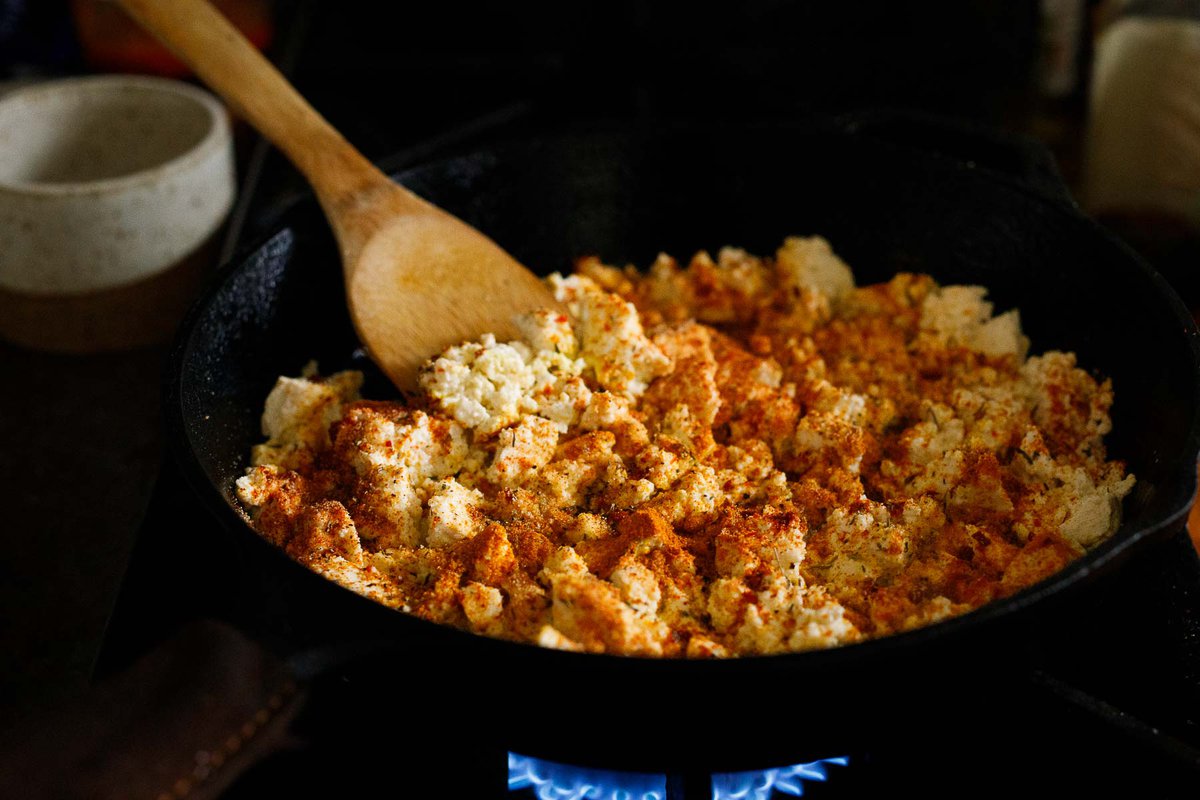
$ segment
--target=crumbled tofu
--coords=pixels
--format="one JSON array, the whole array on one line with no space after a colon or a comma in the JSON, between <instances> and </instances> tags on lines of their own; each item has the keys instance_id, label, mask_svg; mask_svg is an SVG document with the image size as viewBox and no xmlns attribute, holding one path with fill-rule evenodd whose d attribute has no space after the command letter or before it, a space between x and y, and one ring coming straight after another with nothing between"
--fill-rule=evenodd
<instances>
[{"instance_id":1,"label":"crumbled tofu","mask_svg":"<svg viewBox=\"0 0 1200 800\"><path fill-rule=\"evenodd\" d=\"M638 613L622 600L619 589L611 583L589 574L580 575L573 572L558 572L552 576L552 603L551 616L553 627L591 652L617 651L631 655L660 656L669 635L669 628L662 621Z\"/></svg>"},{"instance_id":2,"label":"crumbled tofu","mask_svg":"<svg viewBox=\"0 0 1200 800\"><path fill-rule=\"evenodd\" d=\"M624 602L640 614L651 615L657 612L661 599L661 590L657 578L652 570L635 561L621 564L612 574L610 580L618 589Z\"/></svg>"},{"instance_id":3,"label":"crumbled tofu","mask_svg":"<svg viewBox=\"0 0 1200 800\"><path fill-rule=\"evenodd\" d=\"M394 607L400 604L400 600L393 586L382 573L369 567L363 568L339 556L330 554L323 557L310 557L301 560L306 566L330 580L343 586L358 594L381 604Z\"/></svg>"},{"instance_id":4,"label":"crumbled tofu","mask_svg":"<svg viewBox=\"0 0 1200 800\"><path fill-rule=\"evenodd\" d=\"M609 468L619 463L619 457L614 452L615 436L607 431L593 431L562 443L554 459L540 470L536 484L537 490L551 506L559 508L571 506L579 507L585 505L587 496L608 474Z\"/></svg>"},{"instance_id":5,"label":"crumbled tofu","mask_svg":"<svg viewBox=\"0 0 1200 800\"><path fill-rule=\"evenodd\" d=\"M855 289L855 281L850 269L833 251L828 241L820 237L788 237L776 254L776 261L783 284L791 290L806 290L823 296L835 303L847 297Z\"/></svg>"},{"instance_id":6,"label":"crumbled tofu","mask_svg":"<svg viewBox=\"0 0 1200 800\"><path fill-rule=\"evenodd\" d=\"M286 468L297 468L311 464L316 453L328 448L330 442L328 433L330 425L341 416L344 405L357 399L363 376L356 372L341 372L322 380L280 377L266 400L261 422L263 434L268 437L266 442L253 448L252 462L256 465L271 464Z\"/></svg>"},{"instance_id":7,"label":"crumbled tofu","mask_svg":"<svg viewBox=\"0 0 1200 800\"><path fill-rule=\"evenodd\" d=\"M582 541L603 539L612 535L612 529L603 516L589 513L580 513L574 520L572 524L565 533L567 540L572 544L577 544Z\"/></svg>"},{"instance_id":8,"label":"crumbled tofu","mask_svg":"<svg viewBox=\"0 0 1200 800\"><path fill-rule=\"evenodd\" d=\"M285 467L273 465L265 465L249 469L244 476L238 478L235 483L236 492L239 499L244 505L255 508L266 505L276 490L279 478L285 471Z\"/></svg>"},{"instance_id":9,"label":"crumbled tofu","mask_svg":"<svg viewBox=\"0 0 1200 800\"><path fill-rule=\"evenodd\" d=\"M488 480L500 486L509 487L517 486L532 480L553 457L559 436L558 430L554 423L540 416L533 415L522 418L519 423L501 431L498 436L499 445L486 474Z\"/></svg>"},{"instance_id":10,"label":"crumbled tofu","mask_svg":"<svg viewBox=\"0 0 1200 800\"><path fill-rule=\"evenodd\" d=\"M549 310L540 310L518 316L517 325L527 344L535 351L549 351L556 352L573 359L578 353L579 346L568 317L560 312Z\"/></svg>"},{"instance_id":11,"label":"crumbled tofu","mask_svg":"<svg viewBox=\"0 0 1200 800\"><path fill-rule=\"evenodd\" d=\"M453 478L446 478L441 480L425 505L427 512L427 546L435 548L444 548L476 535L485 527L486 521L480 507L483 501L483 494L476 489L466 489Z\"/></svg>"},{"instance_id":12,"label":"crumbled tofu","mask_svg":"<svg viewBox=\"0 0 1200 800\"><path fill-rule=\"evenodd\" d=\"M579 652L584 649L581 645L565 636L551 625L544 625L539 630L535 642L542 647L573 652Z\"/></svg>"},{"instance_id":13,"label":"crumbled tofu","mask_svg":"<svg viewBox=\"0 0 1200 800\"><path fill-rule=\"evenodd\" d=\"M907 530L901 525L894 524L886 507L881 504L868 501L861 503L861 510L852 512L845 508L833 509L820 536L820 545L815 548L832 583L889 578L904 566L909 554Z\"/></svg>"},{"instance_id":14,"label":"crumbled tofu","mask_svg":"<svg viewBox=\"0 0 1200 800\"><path fill-rule=\"evenodd\" d=\"M487 632L497 623L503 610L503 595L498 588L472 581L461 589L461 601L464 612L472 628L481 632Z\"/></svg>"},{"instance_id":15,"label":"crumbled tofu","mask_svg":"<svg viewBox=\"0 0 1200 800\"><path fill-rule=\"evenodd\" d=\"M854 625L845 618L845 609L821 588L805 589L777 579L757 593L754 602L747 607L736 637L741 652L770 653L825 648L857 640L858 633Z\"/></svg>"},{"instance_id":16,"label":"crumbled tofu","mask_svg":"<svg viewBox=\"0 0 1200 800\"><path fill-rule=\"evenodd\" d=\"M788 239L771 260L734 247L695 255L684 265L662 254L645 275L582 258L574 276L547 279L562 308L521 315L518 340L502 343L490 335L448 349L425 364L414 403L360 401L358 373L281 378L265 403L264 436L235 491L260 534L309 568L391 608L477 633L569 651L656 657L721 658L825 648L904 631L956 616L1050 576L1113 534L1134 480L1119 461L1107 461L1103 439L1111 427L1112 386L1080 368L1071 353L1049 352L1029 358L1017 311L995 315L982 286L939 286L931 277L901 273L886 283L860 287L826 240L814 237Z\"/></svg>"},{"instance_id":17,"label":"crumbled tofu","mask_svg":"<svg viewBox=\"0 0 1200 800\"><path fill-rule=\"evenodd\" d=\"M632 397L639 397L653 378L670 370L670 361L645 335L636 309L633 304L602 290L592 280L579 276L565 278L555 275L549 279L557 301L567 304L580 344L580 356L594 372L597 382L606 390Z\"/></svg>"},{"instance_id":18,"label":"crumbled tofu","mask_svg":"<svg viewBox=\"0 0 1200 800\"><path fill-rule=\"evenodd\" d=\"M767 515L761 513L733 514L714 539L715 566L719 575L738 578L747 578L753 575L781 576L793 583L802 582L800 569L806 554L806 524L802 517L793 512Z\"/></svg>"},{"instance_id":19,"label":"crumbled tofu","mask_svg":"<svg viewBox=\"0 0 1200 800\"><path fill-rule=\"evenodd\" d=\"M568 380L578 376L583 368L582 362L569 358L556 350L534 350L522 342L499 343L488 333L478 342L453 347L424 367L419 378L421 387L440 409L464 425L487 435L517 421L524 414L538 411L539 399L565 393Z\"/></svg>"},{"instance_id":20,"label":"crumbled tofu","mask_svg":"<svg viewBox=\"0 0 1200 800\"><path fill-rule=\"evenodd\" d=\"M998 316L992 317L993 304L984 300L988 290L979 286L946 286L934 291L926 297L922 306L920 326L934 336L939 344L946 346L960 346L991 356L1011 355L1023 358L1028 349L1029 342L1021 332L1018 311L1012 310Z\"/></svg>"},{"instance_id":21,"label":"crumbled tofu","mask_svg":"<svg viewBox=\"0 0 1200 800\"><path fill-rule=\"evenodd\" d=\"M586 576L589 572L587 564L571 546L562 546L555 550L546 561L541 575L546 582L550 582L552 576L562 574L572 574L578 576Z\"/></svg>"}]
</instances>

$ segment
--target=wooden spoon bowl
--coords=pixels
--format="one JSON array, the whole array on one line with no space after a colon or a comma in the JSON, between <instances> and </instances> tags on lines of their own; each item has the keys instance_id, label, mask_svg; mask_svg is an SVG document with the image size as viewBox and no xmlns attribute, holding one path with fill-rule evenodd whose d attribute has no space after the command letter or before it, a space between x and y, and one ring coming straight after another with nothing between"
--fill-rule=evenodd
<instances>
[{"instance_id":1,"label":"wooden spoon bowl","mask_svg":"<svg viewBox=\"0 0 1200 800\"><path fill-rule=\"evenodd\" d=\"M541 281L485 235L393 182L344 139L226 19L203 0L119 0L120 6L192 68L198 76L290 159L312 186L334 232L340 250L350 314L358 335L372 358L401 390L413 390L420 364L447 347L492 331L501 340L517 336L513 318L519 313L557 305Z\"/></svg>"}]
</instances>

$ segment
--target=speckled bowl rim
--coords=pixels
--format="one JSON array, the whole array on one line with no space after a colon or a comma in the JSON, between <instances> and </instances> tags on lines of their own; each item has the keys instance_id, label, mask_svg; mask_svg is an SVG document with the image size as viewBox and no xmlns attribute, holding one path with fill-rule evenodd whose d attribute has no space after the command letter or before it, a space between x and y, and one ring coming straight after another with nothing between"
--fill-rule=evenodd
<instances>
[{"instance_id":1,"label":"speckled bowl rim","mask_svg":"<svg viewBox=\"0 0 1200 800\"><path fill-rule=\"evenodd\" d=\"M74 78L59 79L17 89L0 97L0 110L8 103L38 95L77 94L93 87L98 91L133 88L150 90L191 101L208 113L209 128L199 142L164 162L120 176L91 181L15 182L0 179L0 194L28 197L60 197L109 194L137 188L160 181L166 175L185 172L228 144L231 138L229 118L225 108L213 95L202 89L176 80L147 76L119 75L97 75Z\"/></svg>"}]
</instances>

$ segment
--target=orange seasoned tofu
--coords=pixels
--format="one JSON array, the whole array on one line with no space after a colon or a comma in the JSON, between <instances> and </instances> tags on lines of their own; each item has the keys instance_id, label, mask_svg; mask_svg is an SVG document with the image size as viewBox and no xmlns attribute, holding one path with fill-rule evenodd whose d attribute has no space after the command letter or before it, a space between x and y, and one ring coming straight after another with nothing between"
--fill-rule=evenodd
<instances>
[{"instance_id":1,"label":"orange seasoned tofu","mask_svg":"<svg viewBox=\"0 0 1200 800\"><path fill-rule=\"evenodd\" d=\"M850 270L822 238L789 238L772 258L730 248L683 263L663 255L644 273L583 258L575 275L547 279L566 312L540 311L517 320L521 339L500 343L491 335L450 348L426 363L413 405L359 400L357 373L282 378L265 403L264 436L236 489L257 530L300 562L349 588L402 612L476 633L573 651L659 657L715 658L824 648L932 624L1020 590L1059 570L1113 533L1134 478L1104 452L1113 388L1079 367L1071 353L1048 352L1030 357L1016 309L996 314L981 286L940 286L926 275L901 274L886 283L857 288Z\"/></svg>"}]
</instances>

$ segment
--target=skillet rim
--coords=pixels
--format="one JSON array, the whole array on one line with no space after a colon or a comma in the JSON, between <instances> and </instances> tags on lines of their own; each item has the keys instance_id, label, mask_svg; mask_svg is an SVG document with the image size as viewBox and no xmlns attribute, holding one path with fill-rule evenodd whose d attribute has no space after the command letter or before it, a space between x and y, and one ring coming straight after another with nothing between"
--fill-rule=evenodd
<instances>
[{"instance_id":1,"label":"skillet rim","mask_svg":"<svg viewBox=\"0 0 1200 800\"><path fill-rule=\"evenodd\" d=\"M801 666L819 672L890 655L910 656L934 645L950 643L1025 617L1031 608L1060 599L1116 568L1135 550L1179 530L1197 493L1197 463L1200 458L1200 402L1196 404L1179 458L1164 471L1178 480L1166 482L1176 499L1160 517L1127 532L1124 523L1111 538L1051 576L1008 597L997 600L961 615L910 631L825 649L722 659L663 658L565 652L522 642L496 639L428 621L385 607L308 569L265 540L248 524L248 517L207 476L189 436L184 405L183 369L198 324L233 276L247 270L254 256L319 208L311 192L279 214L269 230L239 249L212 274L181 322L168 355L162 398L168 449L192 490L211 514L227 529L231 524L257 546L268 548L298 580L353 596L355 607L378 616L380 611L412 629L390 628L385 641L394 645L401 636L434 635L472 649L517 655L553 664L614 669L636 664L640 669L721 673L752 663L791 671ZM873 146L914 158L926 158L932 167L967 173L1053 211L1089 237L1119 253L1124 264L1144 274L1181 328L1191 354L1192 399L1200 400L1200 329L1175 291L1155 269L1121 239L1082 212L1068 193L1056 196L1004 172L945 153L908 147L853 130L848 124L809 122L799 125L801 131L836 134L866 140ZM644 137L637 133L607 131L599 133L522 137L459 152L405 167L391 176L400 182L451 162L483 155L501 156L508 151L599 140L637 142ZM327 227L319 235L332 236Z\"/></svg>"}]
</instances>

